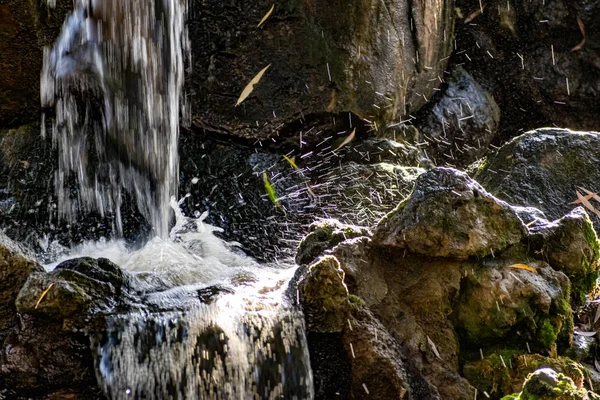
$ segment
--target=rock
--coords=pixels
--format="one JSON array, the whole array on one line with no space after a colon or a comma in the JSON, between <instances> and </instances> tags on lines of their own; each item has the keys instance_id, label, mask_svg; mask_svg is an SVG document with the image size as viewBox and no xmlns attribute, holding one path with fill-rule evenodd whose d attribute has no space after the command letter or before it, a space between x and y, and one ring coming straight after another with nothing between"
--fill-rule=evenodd
<instances>
[{"instance_id":1,"label":"rock","mask_svg":"<svg viewBox=\"0 0 600 400\"><path fill-rule=\"evenodd\" d=\"M508 351L502 351L487 356L481 360L467 362L463 368L464 375L477 389L481 393L485 392L494 398L499 398L520 391L527 376L541 368L551 368L569 378L580 388L585 383L583 367L566 357L545 357L538 354L519 353Z\"/></svg>"},{"instance_id":2,"label":"rock","mask_svg":"<svg viewBox=\"0 0 600 400\"><path fill-rule=\"evenodd\" d=\"M597 129L599 105L596 100L596 95L600 89L600 60L597 54L597 48L600 38L598 27L599 4L592 0L581 0L577 1L557 0L550 6L543 2L510 2L495 0L487 3L486 10L478 16L473 14L481 7L477 0L461 0L456 3L466 21L469 16L474 15L471 23L457 23L456 41L457 45L454 62L462 64L494 97L502 110L501 133L509 139L517 133L544 126L564 126L579 130ZM585 36L585 44L578 48Z\"/></svg>"},{"instance_id":3,"label":"rock","mask_svg":"<svg viewBox=\"0 0 600 400\"><path fill-rule=\"evenodd\" d=\"M194 1L191 6L189 34L192 46L193 72L187 79L192 107L192 119L195 126L212 131L259 139L275 137L287 124L307 119L307 128L317 118L316 125L329 126L331 119L326 113L352 113L381 127L414 111L424 104L438 84L437 76L442 74L451 51L454 14L448 2L416 2L352 3L317 0L309 3L297 0L278 6L259 30L256 25L273 4L262 0L232 5ZM242 106L234 107L236 99L250 80L267 65L271 65Z\"/></svg>"},{"instance_id":4,"label":"rock","mask_svg":"<svg viewBox=\"0 0 600 400\"><path fill-rule=\"evenodd\" d=\"M515 345L522 349L527 342L534 351L550 350L560 335L570 337L573 326L573 315L569 304L570 282L563 273L555 271L543 262L529 262L527 266L534 268L536 272L515 269L510 267L477 269L467 274L461 283L461 292L454 310L456 327L466 348L476 349L498 346L510 347Z\"/></svg>"},{"instance_id":5,"label":"rock","mask_svg":"<svg viewBox=\"0 0 600 400\"><path fill-rule=\"evenodd\" d=\"M572 203L577 200L577 191L585 195L581 188L593 191L597 191L599 178L595 173L600 162L600 134L593 132L588 133L552 128L543 128L528 132L515 138L503 146L495 153L489 155L473 177L493 195L510 203L538 208L551 220L558 219L567 214L575 207ZM600 229L600 220L594 217L594 227ZM595 204L595 200L590 200L591 204Z\"/></svg>"},{"instance_id":6,"label":"rock","mask_svg":"<svg viewBox=\"0 0 600 400\"><path fill-rule=\"evenodd\" d=\"M596 344L596 340L594 337L590 337L582 335L575 334L573 338L573 343L566 353L570 358L578 362L582 362L588 359L592 353L593 348Z\"/></svg>"},{"instance_id":7,"label":"rock","mask_svg":"<svg viewBox=\"0 0 600 400\"><path fill-rule=\"evenodd\" d=\"M17 309L20 313L35 315L42 315L48 318L58 320L68 319L71 327L77 328L90 327L89 318L92 314L96 315L114 312L118 309L124 310L128 308L127 300L132 300L124 290L128 279L122 270L107 259L96 259L85 257L64 262L48 273L43 272L31 274L23 286L15 302Z\"/></svg>"},{"instance_id":8,"label":"rock","mask_svg":"<svg viewBox=\"0 0 600 400\"><path fill-rule=\"evenodd\" d=\"M580 385L576 385L571 378L555 371L550 368L542 368L528 375L523 386L523 390L520 393L504 397L503 400L536 398L542 400L550 399L565 400L578 400L599 399L600 397L594 393L586 390Z\"/></svg>"},{"instance_id":9,"label":"rock","mask_svg":"<svg viewBox=\"0 0 600 400\"><path fill-rule=\"evenodd\" d=\"M0 52L3 56L0 61L0 71L11 71L0 76L0 125L5 127L28 123L39 120L40 110L40 71L42 66L43 46L51 44L58 35L68 8L73 6L70 0L57 0L58 8L49 10L45 2L38 3L32 2L24 3L18 0L5 0L0 5Z\"/></svg>"},{"instance_id":10,"label":"rock","mask_svg":"<svg viewBox=\"0 0 600 400\"><path fill-rule=\"evenodd\" d=\"M303 306L307 323L307 329L312 332L331 333L341 332L345 325L349 306L348 291L344 282L344 274L336 258L332 256L325 256L310 266L304 279L299 282L299 291L300 301Z\"/></svg>"},{"instance_id":11,"label":"rock","mask_svg":"<svg viewBox=\"0 0 600 400\"><path fill-rule=\"evenodd\" d=\"M13 242L0 232L0 339L0 344L4 340L11 330L17 325L18 321L17 310L15 306L15 301L21 288L31 274L42 273L43 269L38 263L27 257L21 252L18 245Z\"/></svg>"},{"instance_id":12,"label":"rock","mask_svg":"<svg viewBox=\"0 0 600 400\"><path fill-rule=\"evenodd\" d=\"M367 228L343 224L334 219L327 219L312 223L309 227L309 233L301 241L296 252L296 263L300 265L304 265L312 263L319 255L322 255L325 250L329 250L345 240L363 236L370 236L371 234Z\"/></svg>"},{"instance_id":13,"label":"rock","mask_svg":"<svg viewBox=\"0 0 600 400\"><path fill-rule=\"evenodd\" d=\"M427 144L424 148L428 156L435 159L437 165L441 164L459 167L464 167L485 155L490 144L496 135L500 119L500 110L491 95L487 92L461 67L457 66L452 71L451 77L442 85L441 92L437 93L427 105L420 110L413 124L419 131L419 142Z\"/></svg>"},{"instance_id":14,"label":"rock","mask_svg":"<svg viewBox=\"0 0 600 400\"><path fill-rule=\"evenodd\" d=\"M574 300L579 304L585 303L586 296L596 285L598 274L599 242L591 221L584 209L579 207L560 219L548 224L530 228L530 241L554 269L565 273L572 282L572 291Z\"/></svg>"},{"instance_id":15,"label":"rock","mask_svg":"<svg viewBox=\"0 0 600 400\"><path fill-rule=\"evenodd\" d=\"M480 185L461 172L445 168L437 168L422 175L417 179L413 193L393 211L381 220L375 231L373 238L374 245L382 247L393 247L428 256L464 259L474 256L481 256L500 251L513 244L517 243L524 237L525 228L515 211L507 204L495 198L484 190Z\"/></svg>"}]
</instances>

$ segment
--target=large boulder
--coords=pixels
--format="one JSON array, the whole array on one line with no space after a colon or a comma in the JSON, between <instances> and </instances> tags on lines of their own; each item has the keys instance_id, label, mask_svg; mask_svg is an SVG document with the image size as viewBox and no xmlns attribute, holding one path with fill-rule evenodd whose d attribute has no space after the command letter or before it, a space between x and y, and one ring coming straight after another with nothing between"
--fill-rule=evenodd
<instances>
[{"instance_id":1,"label":"large boulder","mask_svg":"<svg viewBox=\"0 0 600 400\"><path fill-rule=\"evenodd\" d=\"M469 73L459 66L455 66L449 79L442 85L441 90L431 101L419 111L413 124L419 130L419 143L427 143L425 147L428 156L434 158L438 165L448 165L458 167L465 167L486 154L489 146L496 136L500 118L500 110L493 97L478 84Z\"/></svg>"},{"instance_id":2,"label":"large boulder","mask_svg":"<svg viewBox=\"0 0 600 400\"><path fill-rule=\"evenodd\" d=\"M327 113L352 113L371 122L377 130L417 110L431 98L432 92L438 85L451 51L454 14L452 1L424 1L386 0L381 2L309 1L292 0L275 6L268 19L258 29L257 25L274 3L264 0L234 4L192 1L189 29L194 63L188 82L194 125L203 129L263 140L288 131L285 126L295 121L306 121L301 129L309 131L316 117L322 126L330 126L331 120ZM255 75L266 66L270 66L245 102L235 108L236 100ZM344 114L339 120L348 121Z\"/></svg>"},{"instance_id":3,"label":"large boulder","mask_svg":"<svg viewBox=\"0 0 600 400\"><path fill-rule=\"evenodd\" d=\"M490 155L474 169L473 177L491 193L499 198L514 204L534 207L542 210L551 221L560 218L577 206L572 204L578 200L577 192L587 195L583 188L594 192L599 190L598 183L600 179L597 173L600 162L600 134L593 132L576 132L565 129L543 128L528 132L515 138ZM600 220L594 216L593 218L596 229L600 228ZM594 199L589 199L590 204L597 204Z\"/></svg>"},{"instance_id":4,"label":"large boulder","mask_svg":"<svg viewBox=\"0 0 600 400\"><path fill-rule=\"evenodd\" d=\"M386 247L391 246L427 256L446 257L464 259L474 256L484 256L500 251L513 244L517 243L524 237L525 227L515 211L507 204L493 197L478 184L462 172L445 168L438 168L421 175L417 180L412 195L384 218L380 222L374 233L374 244Z\"/></svg>"}]
</instances>

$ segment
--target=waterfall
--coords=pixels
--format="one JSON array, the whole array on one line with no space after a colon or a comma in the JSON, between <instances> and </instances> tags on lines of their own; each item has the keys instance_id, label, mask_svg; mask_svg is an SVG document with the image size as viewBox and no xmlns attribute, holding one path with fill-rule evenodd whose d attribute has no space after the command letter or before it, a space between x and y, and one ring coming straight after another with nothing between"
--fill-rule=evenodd
<instances>
[{"instance_id":1,"label":"waterfall","mask_svg":"<svg viewBox=\"0 0 600 400\"><path fill-rule=\"evenodd\" d=\"M185 58L189 56L189 44L185 22L186 6L184 0L77 0L74 11L67 17L60 36L52 49L45 50L41 82L41 99L45 106L55 105L56 114L52 128L52 141L59 154L59 165L56 177L59 216L69 222L74 222L78 212L98 211L102 216L113 215L117 233L122 234L121 209L126 193L134 198L140 211L153 227L155 235L165 238L168 234L170 214L169 201L177 193L178 173L177 150Z\"/></svg>"}]
</instances>

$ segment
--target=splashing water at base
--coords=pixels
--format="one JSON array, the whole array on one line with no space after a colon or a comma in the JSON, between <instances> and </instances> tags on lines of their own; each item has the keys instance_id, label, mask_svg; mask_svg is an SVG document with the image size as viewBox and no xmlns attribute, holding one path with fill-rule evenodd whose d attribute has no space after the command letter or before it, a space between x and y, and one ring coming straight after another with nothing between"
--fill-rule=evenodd
<instances>
[{"instance_id":1,"label":"splashing water at base","mask_svg":"<svg viewBox=\"0 0 600 400\"><path fill-rule=\"evenodd\" d=\"M106 333L95 338L92 343L98 382L111 399L143 398L148 399L291 399L304 400L313 398L313 383L302 314L286 301L284 291L295 270L292 264L272 266L261 265L246 256L234 252L236 245L224 242L212 233L218 229L202 222L206 215L195 218L184 217L180 207L185 198L178 203L173 197L171 204L176 216L176 223L167 239L154 238L141 249L129 252L120 240L84 244L60 260L84 256L104 256L133 273L135 285L147 292L145 311L107 316L108 325ZM50 270L59 262L45 266Z\"/></svg>"}]
</instances>

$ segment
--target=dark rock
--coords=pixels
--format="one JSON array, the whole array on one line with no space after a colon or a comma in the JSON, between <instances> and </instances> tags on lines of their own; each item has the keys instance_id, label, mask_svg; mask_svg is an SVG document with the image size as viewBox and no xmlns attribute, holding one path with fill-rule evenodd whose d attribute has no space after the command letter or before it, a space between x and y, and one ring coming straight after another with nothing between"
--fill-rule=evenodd
<instances>
[{"instance_id":1,"label":"dark rock","mask_svg":"<svg viewBox=\"0 0 600 400\"><path fill-rule=\"evenodd\" d=\"M312 223L309 227L309 233L302 239L296 252L296 263L300 265L306 265L312 263L318 256L323 254L325 250L330 250L338 244L346 240L363 236L370 236L371 234L367 228L343 224L336 220L332 219L327 219Z\"/></svg>"},{"instance_id":2,"label":"dark rock","mask_svg":"<svg viewBox=\"0 0 600 400\"><path fill-rule=\"evenodd\" d=\"M478 184L463 173L452 169L438 168L421 175L417 180L412 195L384 218L380 222L375 231L373 239L374 245L384 247L393 247L428 256L464 259L474 256L481 256L500 251L522 239L525 233L525 228L515 211L507 204L493 197Z\"/></svg>"},{"instance_id":3,"label":"dark rock","mask_svg":"<svg viewBox=\"0 0 600 400\"><path fill-rule=\"evenodd\" d=\"M21 288L31 274L36 273L42 273L43 269L38 263L27 257L19 251L19 246L13 242L0 232L0 339L0 344L9 333L18 323L17 310L15 306L15 301Z\"/></svg>"},{"instance_id":4,"label":"dark rock","mask_svg":"<svg viewBox=\"0 0 600 400\"><path fill-rule=\"evenodd\" d=\"M458 66L453 69L451 77L443 85L440 92L418 114L414 123L419 133L419 142L428 144L424 148L428 156L436 160L437 164L451 165L459 167L464 167L485 155L491 142L495 137L500 119L500 111L492 96L483 89L462 67Z\"/></svg>"},{"instance_id":5,"label":"dark rock","mask_svg":"<svg viewBox=\"0 0 600 400\"><path fill-rule=\"evenodd\" d=\"M558 219L567 214L575 207L572 203L577 200L577 190L584 194L580 188L584 188L593 192L598 191L598 177L595 173L600 162L600 135L596 133L574 132L566 129L544 128L528 132L512 140L495 153L488 156L486 160L474 174L474 178L493 195L510 203L538 208L551 220ZM600 220L594 217L594 227L600 229ZM592 198L591 205L596 202Z\"/></svg>"},{"instance_id":6,"label":"dark rock","mask_svg":"<svg viewBox=\"0 0 600 400\"><path fill-rule=\"evenodd\" d=\"M451 62L462 64L493 96L502 110L501 133L508 139L518 133L543 126L564 126L579 130L598 129L599 106L596 97L600 90L600 59L597 54L600 41L599 18L600 6L596 0L555 0L550 4L543 2L507 2L503 0L494 0L486 3L484 13L475 14L482 5L476 0L461 0L456 3L466 21L471 16L475 16L471 23L457 22L457 50ZM580 50L576 49L584 37L580 29L584 29L586 40Z\"/></svg>"},{"instance_id":7,"label":"dark rock","mask_svg":"<svg viewBox=\"0 0 600 400\"><path fill-rule=\"evenodd\" d=\"M454 13L450 3L398 2L387 1L375 4L322 1L305 2L294 0L276 6L272 14L259 30L256 25L273 4L262 0L237 4L192 2L189 27L194 65L187 81L191 95L193 124L203 129L258 139L273 137L292 121L322 119L329 125L331 112L340 113L351 112L381 127L421 107L438 83L437 76L441 75L451 50ZM242 105L234 107L236 100L248 82L267 65L271 66Z\"/></svg>"}]
</instances>

